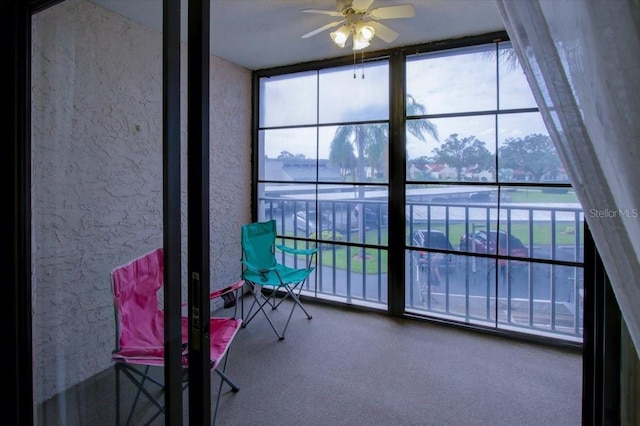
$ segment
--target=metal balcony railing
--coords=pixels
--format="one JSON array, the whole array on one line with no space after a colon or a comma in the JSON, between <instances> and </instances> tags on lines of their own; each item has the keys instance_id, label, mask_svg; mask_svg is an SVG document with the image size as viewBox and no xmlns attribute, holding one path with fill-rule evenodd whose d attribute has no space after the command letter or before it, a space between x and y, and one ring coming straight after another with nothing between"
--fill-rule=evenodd
<instances>
[{"instance_id":1,"label":"metal balcony railing","mask_svg":"<svg viewBox=\"0 0 640 426\"><path fill-rule=\"evenodd\" d=\"M504 330L513 330L575 342L582 342L583 304L583 210L578 206L562 206L487 204L480 205L415 202L406 205L405 281L406 311L413 314L435 317ZM387 205L379 202L352 200L321 203L264 198L261 219L276 219L283 243L297 247L319 246L316 274L308 282L304 293L314 297L386 309L387 299ZM516 235L526 249L526 257L513 251L508 238L502 247L484 247L460 244L462 235L471 235L479 230L502 231L508 235ZM415 231L424 229L443 232L452 244L450 248L420 246L410 238ZM282 253L282 261L295 266L305 259L288 258ZM362 222L362 215L355 215L358 210L367 212L368 216ZM296 217L297 211L306 213ZM300 216L311 223L302 222Z\"/></svg>"}]
</instances>

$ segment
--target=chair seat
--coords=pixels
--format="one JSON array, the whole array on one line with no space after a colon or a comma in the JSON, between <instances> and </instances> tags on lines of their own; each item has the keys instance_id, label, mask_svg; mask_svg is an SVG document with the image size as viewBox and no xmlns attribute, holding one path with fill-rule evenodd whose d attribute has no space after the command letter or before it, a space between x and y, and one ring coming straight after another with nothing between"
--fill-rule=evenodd
<instances>
[{"instance_id":1,"label":"chair seat","mask_svg":"<svg viewBox=\"0 0 640 426\"><path fill-rule=\"evenodd\" d=\"M225 355L236 334L241 327L242 323L242 319L230 318L211 318L210 323L210 340L211 344L210 353L210 358L213 363L212 368L216 368Z\"/></svg>"},{"instance_id":2,"label":"chair seat","mask_svg":"<svg viewBox=\"0 0 640 426\"><path fill-rule=\"evenodd\" d=\"M226 353L237 332L241 328L242 320L238 318L219 318L215 317L210 319L210 358L213 363L212 368L216 368ZM122 362L130 364L134 364L164 366L164 346L147 346L143 347L137 346L134 347L123 347L119 350L113 352L112 359L117 362ZM187 317L182 317L183 335L182 340L185 345L187 344ZM183 364L186 368L188 364L187 354L185 349L183 357Z\"/></svg>"},{"instance_id":3,"label":"chair seat","mask_svg":"<svg viewBox=\"0 0 640 426\"><path fill-rule=\"evenodd\" d=\"M280 287L292 282L300 282L308 278L308 277L313 270L313 268L307 269L296 269L288 267L284 265L276 265L276 271L271 271L264 273L262 273L247 269L243 275L243 279L247 280L255 284L267 286L275 286Z\"/></svg>"}]
</instances>

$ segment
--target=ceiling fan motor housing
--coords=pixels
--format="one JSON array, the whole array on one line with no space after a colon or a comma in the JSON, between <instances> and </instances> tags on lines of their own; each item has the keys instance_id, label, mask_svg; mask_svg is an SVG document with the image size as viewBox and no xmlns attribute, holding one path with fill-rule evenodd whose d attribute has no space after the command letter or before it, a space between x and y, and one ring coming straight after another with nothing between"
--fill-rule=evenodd
<instances>
[{"instance_id":1,"label":"ceiling fan motor housing","mask_svg":"<svg viewBox=\"0 0 640 426\"><path fill-rule=\"evenodd\" d=\"M375 0L337 0L338 11L311 9L304 9L303 12L321 14L343 18L337 21L331 22L302 36L302 38L307 38L330 28L340 26L340 28L330 33L331 38L337 46L344 48L347 44L350 37L353 41L353 50L360 50L368 47L374 36L381 38L384 42L390 43L398 37L398 33L378 21L382 19L408 18L414 16L414 8L411 4L381 7L370 9Z\"/></svg>"}]
</instances>

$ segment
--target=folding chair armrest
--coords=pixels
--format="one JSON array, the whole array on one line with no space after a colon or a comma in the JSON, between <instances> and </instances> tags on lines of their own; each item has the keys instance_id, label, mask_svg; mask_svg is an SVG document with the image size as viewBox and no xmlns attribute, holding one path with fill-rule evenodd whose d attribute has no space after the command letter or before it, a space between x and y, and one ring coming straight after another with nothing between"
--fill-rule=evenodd
<instances>
[{"instance_id":1,"label":"folding chair armrest","mask_svg":"<svg viewBox=\"0 0 640 426\"><path fill-rule=\"evenodd\" d=\"M240 280L228 286L210 293L210 300L212 300L230 292L234 291L238 289L244 285L244 280Z\"/></svg>"},{"instance_id":2,"label":"folding chair armrest","mask_svg":"<svg viewBox=\"0 0 640 426\"><path fill-rule=\"evenodd\" d=\"M318 250L317 248L303 249L296 249L282 245L276 245L276 247L280 250L290 254L299 255L304 255L309 256L315 254Z\"/></svg>"},{"instance_id":3,"label":"folding chair armrest","mask_svg":"<svg viewBox=\"0 0 640 426\"><path fill-rule=\"evenodd\" d=\"M225 294L233 291L238 289L244 285L245 284L244 280L240 280L228 286L218 290L211 292L209 296L210 300L220 297ZM183 307L188 305L188 302L182 302L181 306Z\"/></svg>"}]
</instances>

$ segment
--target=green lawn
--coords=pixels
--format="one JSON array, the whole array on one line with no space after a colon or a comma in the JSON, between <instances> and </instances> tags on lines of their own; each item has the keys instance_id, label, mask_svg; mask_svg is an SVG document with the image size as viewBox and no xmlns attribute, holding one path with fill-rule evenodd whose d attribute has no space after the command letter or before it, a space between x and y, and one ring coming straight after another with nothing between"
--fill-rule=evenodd
<instances>
[{"instance_id":1,"label":"green lawn","mask_svg":"<svg viewBox=\"0 0 640 426\"><path fill-rule=\"evenodd\" d=\"M350 266L352 272L363 273L363 265L366 265L366 273L386 273L387 269L387 249L366 249L364 257L359 247L348 247L328 243L321 246L322 252L322 265L333 267L337 269L346 270L348 265L347 258L351 258ZM378 235L377 231L366 231L366 242L369 244L378 244ZM388 241L387 229L383 229L380 236L381 240L380 245L386 246ZM351 241L359 241L358 232L353 232L351 236ZM290 247L296 247L291 240L287 240L286 245ZM340 241L344 241L344 236L340 235ZM300 244L297 248L304 248ZM292 236L291 232L286 235ZM326 239L330 239L329 234Z\"/></svg>"},{"instance_id":2,"label":"green lawn","mask_svg":"<svg viewBox=\"0 0 640 426\"><path fill-rule=\"evenodd\" d=\"M511 196L511 202L518 203L577 203L578 201L574 192L571 188L565 193L555 193L543 192L539 189L519 189L517 190L505 192Z\"/></svg>"}]
</instances>

